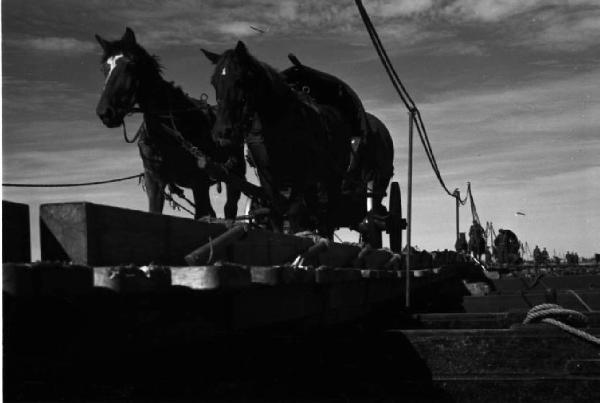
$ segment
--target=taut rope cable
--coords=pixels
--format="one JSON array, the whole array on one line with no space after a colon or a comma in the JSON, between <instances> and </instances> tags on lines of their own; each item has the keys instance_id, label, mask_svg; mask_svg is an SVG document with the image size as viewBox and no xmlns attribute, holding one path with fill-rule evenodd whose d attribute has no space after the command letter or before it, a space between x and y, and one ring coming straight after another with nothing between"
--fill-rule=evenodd
<instances>
[{"instance_id":1,"label":"taut rope cable","mask_svg":"<svg viewBox=\"0 0 600 403\"><path fill-rule=\"evenodd\" d=\"M14 183L3 183L2 186L5 187L11 187L42 188L49 188L70 187L87 186L105 184L119 182L133 179L143 177L143 173L138 174L120 178L98 181L75 183L49 184L36 184Z\"/></svg>"},{"instance_id":2,"label":"taut rope cable","mask_svg":"<svg viewBox=\"0 0 600 403\"><path fill-rule=\"evenodd\" d=\"M370 19L363 5L361 0L355 0L358 9L364 24L371 39L378 55L395 89L407 109L416 119L417 123L416 127L422 144L428 159L437 178L440 184L447 194L452 197L458 198L458 194L452 193L447 187L442 177L430 143L428 138L426 129L423 120L419 111L399 77L394 68Z\"/></svg>"}]
</instances>

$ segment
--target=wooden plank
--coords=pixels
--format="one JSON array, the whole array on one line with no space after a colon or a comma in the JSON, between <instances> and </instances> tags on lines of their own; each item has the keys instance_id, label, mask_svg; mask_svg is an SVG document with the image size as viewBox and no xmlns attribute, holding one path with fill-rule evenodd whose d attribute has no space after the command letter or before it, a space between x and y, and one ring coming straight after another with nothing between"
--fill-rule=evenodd
<instances>
[{"instance_id":1,"label":"wooden plank","mask_svg":"<svg viewBox=\"0 0 600 403\"><path fill-rule=\"evenodd\" d=\"M82 202L74 203L43 204L40 208L41 254L42 260L61 261L68 261L95 266L113 266L125 264L145 265L151 263L170 265L185 265L184 256L213 237L227 230L224 225L199 222L189 219L149 213L133 210Z\"/></svg>"},{"instance_id":2,"label":"wooden plank","mask_svg":"<svg viewBox=\"0 0 600 403\"><path fill-rule=\"evenodd\" d=\"M2 200L2 259L3 263L7 262L22 263L31 262L30 229L29 205Z\"/></svg>"},{"instance_id":3,"label":"wooden plank","mask_svg":"<svg viewBox=\"0 0 600 403\"><path fill-rule=\"evenodd\" d=\"M171 269L172 277L172 284L175 285L188 287L197 290L207 290L227 288L235 288L246 287L251 284L251 275L249 269L238 266L228 265L222 266L203 266L181 267L174 267Z\"/></svg>"},{"instance_id":4,"label":"wooden plank","mask_svg":"<svg viewBox=\"0 0 600 403\"><path fill-rule=\"evenodd\" d=\"M535 293L526 293L524 297L520 295L498 295L476 296L466 296L463 300L463 304L466 312L502 312L514 310L526 310L530 309L530 304L533 306L547 302L546 294L537 292ZM580 303L576 297L567 292L557 292L557 303L565 308L586 311L585 307ZM594 310L600 310L600 291L577 290L577 294Z\"/></svg>"},{"instance_id":5,"label":"wooden plank","mask_svg":"<svg viewBox=\"0 0 600 403\"><path fill-rule=\"evenodd\" d=\"M118 293L129 294L158 292L167 290L171 285L171 272L170 268L161 266L155 267L146 267L145 270L134 266L129 267L94 267L94 286L97 287L107 288Z\"/></svg>"},{"instance_id":6,"label":"wooden plank","mask_svg":"<svg viewBox=\"0 0 600 403\"><path fill-rule=\"evenodd\" d=\"M597 355L597 346L563 331L551 325L537 324L521 327L515 330L494 329L428 330L409 330L397 331L409 340L435 376L472 375L532 374L543 375L565 375L565 365L569 360L586 359ZM587 331L596 336L600 335L600 329L588 329Z\"/></svg>"},{"instance_id":7,"label":"wooden plank","mask_svg":"<svg viewBox=\"0 0 600 403\"><path fill-rule=\"evenodd\" d=\"M231 324L234 329L254 328L267 325L306 321L313 317L319 318L326 309L322 293L315 283L298 283L273 287L252 287L241 290L232 297L232 317Z\"/></svg>"},{"instance_id":8,"label":"wooden plank","mask_svg":"<svg viewBox=\"0 0 600 403\"><path fill-rule=\"evenodd\" d=\"M313 245L313 241L309 239L283 234L279 234L264 230L257 229L248 232L247 236L243 239L233 244L229 252L229 260L238 263L256 266L260 266L279 265L292 262L294 258Z\"/></svg>"},{"instance_id":9,"label":"wooden plank","mask_svg":"<svg viewBox=\"0 0 600 403\"><path fill-rule=\"evenodd\" d=\"M600 378L596 377L576 376L556 376L516 375L509 374L502 376L470 376L434 377L433 380L436 387L445 391L447 397L445 401L467 402L480 403L478 402L494 403L517 402L585 402L594 403L599 401Z\"/></svg>"},{"instance_id":10,"label":"wooden plank","mask_svg":"<svg viewBox=\"0 0 600 403\"><path fill-rule=\"evenodd\" d=\"M88 294L92 292L93 282L93 276L92 269L86 266L57 263L44 263L22 264L4 263L2 270L3 292L16 297L59 296L64 296Z\"/></svg>"},{"instance_id":11,"label":"wooden plank","mask_svg":"<svg viewBox=\"0 0 600 403\"><path fill-rule=\"evenodd\" d=\"M561 290L568 289L580 289L593 288L600 289L600 276L594 275L572 275L568 276L545 276L530 290L544 291L547 287ZM519 278L506 278L493 281L499 293L511 293L518 292L526 288L525 282Z\"/></svg>"}]
</instances>

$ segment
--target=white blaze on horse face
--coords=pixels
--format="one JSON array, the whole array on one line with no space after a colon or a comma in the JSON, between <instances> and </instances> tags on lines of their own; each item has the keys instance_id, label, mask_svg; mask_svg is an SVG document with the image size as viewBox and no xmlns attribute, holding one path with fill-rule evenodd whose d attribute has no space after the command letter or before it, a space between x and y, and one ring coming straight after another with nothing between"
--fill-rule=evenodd
<instances>
[{"instance_id":1,"label":"white blaze on horse face","mask_svg":"<svg viewBox=\"0 0 600 403\"><path fill-rule=\"evenodd\" d=\"M221 75L224 76L227 74L226 68L224 66L221 72Z\"/></svg>"},{"instance_id":2,"label":"white blaze on horse face","mask_svg":"<svg viewBox=\"0 0 600 403\"><path fill-rule=\"evenodd\" d=\"M109 67L109 70L106 77L105 82L105 86L108 81L112 73L117 65L117 60L123 57L123 54L119 54L114 56L109 57L106 61L106 63Z\"/></svg>"}]
</instances>

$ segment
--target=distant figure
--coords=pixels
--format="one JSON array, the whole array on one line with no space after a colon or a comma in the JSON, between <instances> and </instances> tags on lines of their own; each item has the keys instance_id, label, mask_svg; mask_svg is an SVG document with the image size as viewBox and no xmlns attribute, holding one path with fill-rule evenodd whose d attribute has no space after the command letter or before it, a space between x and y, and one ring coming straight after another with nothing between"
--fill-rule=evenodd
<instances>
[{"instance_id":1,"label":"distant figure","mask_svg":"<svg viewBox=\"0 0 600 403\"><path fill-rule=\"evenodd\" d=\"M579 257L577 253L575 252L569 252L568 250L565 256L565 257L568 264L577 265L578 265L579 261Z\"/></svg>"},{"instance_id":2,"label":"distant figure","mask_svg":"<svg viewBox=\"0 0 600 403\"><path fill-rule=\"evenodd\" d=\"M460 253L466 253L468 250L468 245L466 239L465 233L460 232L462 233L459 233L459 237L456 241L455 246L455 250Z\"/></svg>"},{"instance_id":3,"label":"distant figure","mask_svg":"<svg viewBox=\"0 0 600 403\"><path fill-rule=\"evenodd\" d=\"M499 229L498 234L494 242L494 255L499 264L520 264L522 261L519 251L520 245L518 238L513 232L509 230Z\"/></svg>"},{"instance_id":4,"label":"distant figure","mask_svg":"<svg viewBox=\"0 0 600 403\"><path fill-rule=\"evenodd\" d=\"M542 263L543 265L547 265L549 262L549 254L546 248L547 247L544 247L542 252L541 253L541 257Z\"/></svg>"},{"instance_id":5,"label":"distant figure","mask_svg":"<svg viewBox=\"0 0 600 403\"><path fill-rule=\"evenodd\" d=\"M542 262L542 254L538 246L539 245L536 245L533 251L534 264L536 267L540 265Z\"/></svg>"},{"instance_id":6,"label":"distant figure","mask_svg":"<svg viewBox=\"0 0 600 403\"><path fill-rule=\"evenodd\" d=\"M468 250L479 260L481 260L481 255L485 253L486 246L485 237L485 231L478 221L475 220L474 219L469 231L469 237Z\"/></svg>"}]
</instances>

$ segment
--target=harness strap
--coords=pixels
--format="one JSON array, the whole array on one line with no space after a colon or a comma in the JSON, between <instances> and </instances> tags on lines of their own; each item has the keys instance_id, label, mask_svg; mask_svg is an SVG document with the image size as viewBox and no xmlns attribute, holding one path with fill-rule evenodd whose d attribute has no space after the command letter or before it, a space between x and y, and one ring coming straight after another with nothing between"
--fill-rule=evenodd
<instances>
[{"instance_id":1,"label":"harness strap","mask_svg":"<svg viewBox=\"0 0 600 403\"><path fill-rule=\"evenodd\" d=\"M137 132L135 136L131 139L128 138L125 120L123 120L122 123L123 131L123 135L125 142L130 144L135 142L140 136L142 131L142 127L145 131L145 119L142 125L138 131Z\"/></svg>"}]
</instances>

